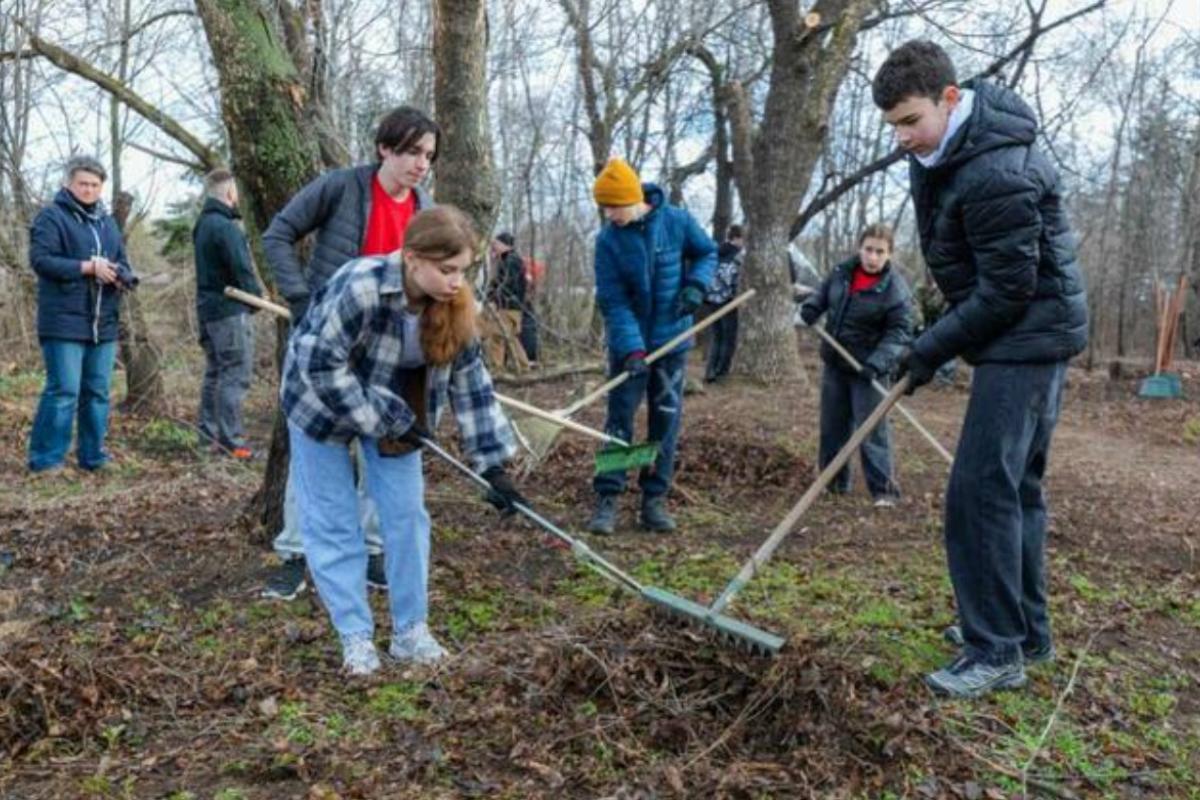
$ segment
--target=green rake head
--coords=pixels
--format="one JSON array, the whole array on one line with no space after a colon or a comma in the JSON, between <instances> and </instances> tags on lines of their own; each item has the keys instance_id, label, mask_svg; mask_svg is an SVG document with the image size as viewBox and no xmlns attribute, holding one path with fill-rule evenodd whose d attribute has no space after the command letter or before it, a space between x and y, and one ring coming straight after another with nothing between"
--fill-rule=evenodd
<instances>
[{"instance_id":1,"label":"green rake head","mask_svg":"<svg viewBox=\"0 0 1200 800\"><path fill-rule=\"evenodd\" d=\"M609 472L620 471L652 465L655 461L660 449L660 444L656 442L647 443L625 447L614 445L609 445L598 451L595 457L595 473L599 474Z\"/></svg>"},{"instance_id":2,"label":"green rake head","mask_svg":"<svg viewBox=\"0 0 1200 800\"><path fill-rule=\"evenodd\" d=\"M787 641L783 637L767 632L723 614L713 612L707 607L653 586L642 587L642 596L672 617L688 624L702 626L714 634L722 643L732 645L757 655L772 656L778 654Z\"/></svg>"}]
</instances>

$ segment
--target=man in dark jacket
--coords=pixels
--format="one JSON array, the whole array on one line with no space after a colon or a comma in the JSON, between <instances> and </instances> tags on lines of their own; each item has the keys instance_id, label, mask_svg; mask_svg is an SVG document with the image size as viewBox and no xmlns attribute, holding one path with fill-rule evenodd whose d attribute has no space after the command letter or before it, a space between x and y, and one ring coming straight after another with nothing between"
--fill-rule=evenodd
<instances>
[{"instance_id":1,"label":"man in dark jacket","mask_svg":"<svg viewBox=\"0 0 1200 800\"><path fill-rule=\"evenodd\" d=\"M932 275L948 301L947 311L918 337L900 365L914 387L928 382L940 364L958 355L975 366L970 399L945 499L945 539L960 621L946 635L962 645L962 654L948 667L926 677L935 693L972 697L1026 683L1024 665L1051 660L1054 653L1047 610L1044 553L1047 510L1041 484L1060 407L1068 359L1085 349L1088 325L1084 288L1056 171L1035 143L1039 123L1029 106L1008 89L986 82L958 86L952 62L937 44L910 40L889 55L873 80L873 98L910 157L910 180L923 254Z\"/></svg>"},{"instance_id":2,"label":"man in dark jacket","mask_svg":"<svg viewBox=\"0 0 1200 800\"><path fill-rule=\"evenodd\" d=\"M499 324L490 326L484 340L485 351L489 365L494 369L499 369L504 365L506 351L510 356L510 366L519 371L529 366L527 355L520 340L522 317L527 295L527 288L523 261L515 250L513 234L501 231L492 241L491 250L492 260L495 265L495 273L487 292L487 300L495 311Z\"/></svg>"},{"instance_id":3,"label":"man in dark jacket","mask_svg":"<svg viewBox=\"0 0 1200 800\"><path fill-rule=\"evenodd\" d=\"M801 307L802 323L812 326L822 314L827 314L827 332L847 350L863 368L857 372L830 344L822 342L820 353L824 364L821 392L819 465L824 470L882 399L873 385L874 380L887 385L896 363L912 337L911 292L903 276L889 262L895 241L890 226L876 224L865 227L859 238L859 254L838 265ZM893 476L889 425L885 419L861 444L861 458L865 481L877 507L892 507L900 493ZM850 489L850 469L847 463L829 488L832 493L843 494Z\"/></svg>"},{"instance_id":4,"label":"man in dark jacket","mask_svg":"<svg viewBox=\"0 0 1200 800\"><path fill-rule=\"evenodd\" d=\"M646 360L649 354L692 326L692 316L701 304L716 269L716 245L686 210L668 204L663 190L654 184L642 184L635 170L621 158L613 158L595 180L592 193L607 221L598 235L595 248L596 300L604 319L610 375L627 371L630 379L608 394L606 433L632 443L634 418L643 398L648 408L648 438L661 444L656 463L638 476L643 496L639 521L644 529L659 532L673 531L677 525L665 506L673 475L675 448L682 417L683 386L690 340L650 365ZM595 534L610 535L616 531L618 497L625 489L626 476L623 471L600 473L592 481L598 499L587 529Z\"/></svg>"},{"instance_id":5,"label":"man in dark jacket","mask_svg":"<svg viewBox=\"0 0 1200 800\"><path fill-rule=\"evenodd\" d=\"M202 385L198 427L203 438L218 445L236 459L249 460L253 455L245 440L242 419L242 403L252 377L254 354L254 327L246 305L224 296L227 285L260 297L262 292L252 266L246 237L238 225L238 190L234 175L226 169L216 169L205 177L205 202L193 232L196 273L196 299L201 345L205 352L206 367Z\"/></svg>"},{"instance_id":6,"label":"man in dark jacket","mask_svg":"<svg viewBox=\"0 0 1200 800\"><path fill-rule=\"evenodd\" d=\"M705 296L705 304L714 311L733 300L737 294L743 255L743 231L741 225L731 225L728 230L726 240L718 246L716 275ZM729 374L736 349L739 310L735 309L718 320L713 324L705 375L705 381L709 383L717 382Z\"/></svg>"},{"instance_id":7,"label":"man in dark jacket","mask_svg":"<svg viewBox=\"0 0 1200 800\"><path fill-rule=\"evenodd\" d=\"M421 185L437 156L440 128L420 110L401 106L385 116L375 131L376 163L331 171L308 184L276 215L263 236L264 249L280 291L291 307L293 326L301 320L311 298L342 265L361 256L390 254L402 248L406 227L416 212L433 204ZM284 564L269 580L263 595L289 601L305 589L305 563L294 495L294 482L289 468L283 528L273 543ZM359 475L360 519L368 545L368 584L377 590L387 586L377 514L365 491L363 480L365 465L356 441L352 446ZM312 233L316 241L306 270L301 266L296 249L298 243Z\"/></svg>"},{"instance_id":8,"label":"man in dark jacket","mask_svg":"<svg viewBox=\"0 0 1200 800\"><path fill-rule=\"evenodd\" d=\"M47 375L29 439L28 468L36 473L61 467L71 444L73 422L78 417L77 461L81 469L92 471L99 469L111 458L104 448L108 419L110 386L116 348L120 292L131 289L138 283L128 262L120 232L101 200L106 171L96 158L81 156L69 160L63 185L52 202L37 214L30 231L30 262L37 276L37 329Z\"/></svg>"}]
</instances>

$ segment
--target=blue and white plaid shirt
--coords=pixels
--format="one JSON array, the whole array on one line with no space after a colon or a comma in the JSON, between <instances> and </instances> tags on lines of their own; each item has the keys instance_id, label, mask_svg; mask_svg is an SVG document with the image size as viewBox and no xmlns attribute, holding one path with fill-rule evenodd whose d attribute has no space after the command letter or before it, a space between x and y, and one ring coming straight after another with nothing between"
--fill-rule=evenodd
<instances>
[{"instance_id":1,"label":"blue and white plaid shirt","mask_svg":"<svg viewBox=\"0 0 1200 800\"><path fill-rule=\"evenodd\" d=\"M351 261L338 270L321 289L289 339L280 392L282 407L289 421L310 436L321 441L348 441L358 436L376 439L403 434L415 421L415 414L400 395L408 370L402 366L404 324L402 318L407 302L403 286L403 268L398 258L368 257ZM473 342L447 366L428 366L426 406L431 429L435 431L442 410L448 405L453 409L464 447L478 472L502 464L516 454L515 436L495 397L491 379L482 359L478 342Z\"/></svg>"}]
</instances>

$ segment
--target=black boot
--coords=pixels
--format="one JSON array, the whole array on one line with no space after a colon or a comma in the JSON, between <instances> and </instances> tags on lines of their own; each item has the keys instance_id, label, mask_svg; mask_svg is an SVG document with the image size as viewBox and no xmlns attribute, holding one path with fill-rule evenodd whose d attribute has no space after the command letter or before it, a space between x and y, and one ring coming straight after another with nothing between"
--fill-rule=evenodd
<instances>
[{"instance_id":1,"label":"black boot","mask_svg":"<svg viewBox=\"0 0 1200 800\"><path fill-rule=\"evenodd\" d=\"M661 496L648 496L643 498L640 518L642 527L649 531L662 532L669 532L676 530L676 524L671 515L667 512L665 498Z\"/></svg>"}]
</instances>

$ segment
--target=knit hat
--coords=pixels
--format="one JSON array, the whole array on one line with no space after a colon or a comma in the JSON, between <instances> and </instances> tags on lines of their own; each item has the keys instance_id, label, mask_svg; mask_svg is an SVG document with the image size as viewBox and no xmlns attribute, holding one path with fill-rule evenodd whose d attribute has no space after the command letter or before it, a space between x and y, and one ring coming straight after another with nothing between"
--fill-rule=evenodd
<instances>
[{"instance_id":1,"label":"knit hat","mask_svg":"<svg viewBox=\"0 0 1200 800\"><path fill-rule=\"evenodd\" d=\"M629 164L620 157L613 157L607 163L595 180L593 192L596 203L602 206L619 207L633 205L645 201L639 176Z\"/></svg>"},{"instance_id":2,"label":"knit hat","mask_svg":"<svg viewBox=\"0 0 1200 800\"><path fill-rule=\"evenodd\" d=\"M512 233L506 231L500 233L495 237L496 241L509 247L513 247L515 244L515 240Z\"/></svg>"}]
</instances>

